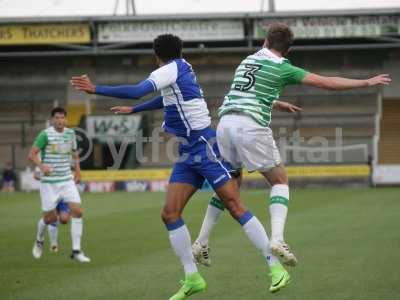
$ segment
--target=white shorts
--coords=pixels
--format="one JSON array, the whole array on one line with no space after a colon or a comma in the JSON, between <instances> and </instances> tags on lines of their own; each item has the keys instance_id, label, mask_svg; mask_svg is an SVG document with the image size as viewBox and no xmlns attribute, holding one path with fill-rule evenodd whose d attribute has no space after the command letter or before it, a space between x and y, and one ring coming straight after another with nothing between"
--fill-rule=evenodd
<instances>
[{"instance_id":1,"label":"white shorts","mask_svg":"<svg viewBox=\"0 0 400 300\"><path fill-rule=\"evenodd\" d=\"M70 181L61 182L57 183L40 183L40 195L41 199L42 211L47 212L55 209L58 204L62 198L65 202L71 202L79 204L81 203L81 199L77 188L74 181L70 180Z\"/></svg>"},{"instance_id":2,"label":"white shorts","mask_svg":"<svg viewBox=\"0 0 400 300\"><path fill-rule=\"evenodd\" d=\"M234 168L246 167L250 171L256 171L265 172L277 166L281 163L281 159L279 151L273 138L272 130L268 127L263 127L255 121L249 116L242 114L227 114L222 117L217 128L217 141L220 152L224 159L231 163Z\"/></svg>"}]
</instances>

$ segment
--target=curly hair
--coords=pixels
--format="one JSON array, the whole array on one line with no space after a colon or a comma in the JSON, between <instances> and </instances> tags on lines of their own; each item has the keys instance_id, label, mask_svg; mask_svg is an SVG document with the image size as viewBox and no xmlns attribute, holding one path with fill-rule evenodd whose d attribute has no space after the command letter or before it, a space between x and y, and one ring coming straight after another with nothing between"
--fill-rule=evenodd
<instances>
[{"instance_id":1,"label":"curly hair","mask_svg":"<svg viewBox=\"0 0 400 300\"><path fill-rule=\"evenodd\" d=\"M155 38L153 44L153 48L155 53L162 61L166 62L173 59L180 58L182 57L182 48L183 44L181 39L177 36L170 34L163 34Z\"/></svg>"}]
</instances>

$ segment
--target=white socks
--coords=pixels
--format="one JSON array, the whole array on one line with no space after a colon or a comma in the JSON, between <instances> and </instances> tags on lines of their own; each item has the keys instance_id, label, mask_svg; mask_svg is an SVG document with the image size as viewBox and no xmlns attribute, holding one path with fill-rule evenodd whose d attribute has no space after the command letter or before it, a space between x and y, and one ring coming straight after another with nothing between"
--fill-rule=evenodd
<instances>
[{"instance_id":1,"label":"white socks","mask_svg":"<svg viewBox=\"0 0 400 300\"><path fill-rule=\"evenodd\" d=\"M203 221L197 240L203 246L208 245L209 239L211 232L218 221L220 217L223 213L224 211L224 207L223 203L219 200L218 196L214 194L207 208L206 214Z\"/></svg>"},{"instance_id":2,"label":"white socks","mask_svg":"<svg viewBox=\"0 0 400 300\"><path fill-rule=\"evenodd\" d=\"M76 251L80 251L81 249L81 240L83 228L83 225L82 218L73 218L72 216L71 221L71 233L72 245L72 249Z\"/></svg>"},{"instance_id":3,"label":"white socks","mask_svg":"<svg viewBox=\"0 0 400 300\"><path fill-rule=\"evenodd\" d=\"M245 232L249 239L256 248L261 251L267 262L269 266L279 263L279 259L277 257L273 256L270 250L268 236L263 226L258 219L251 214L252 213L248 211L240 218L239 222L242 226ZM223 213L224 209L224 206L221 200L214 194L208 206L207 210L197 241L199 241L201 245L208 245L209 236L212 230L216 224Z\"/></svg>"},{"instance_id":4,"label":"white socks","mask_svg":"<svg viewBox=\"0 0 400 300\"><path fill-rule=\"evenodd\" d=\"M166 224L167 230L168 228L170 242L176 254L179 258L184 268L185 275L189 275L198 271L197 267L194 261L191 244L191 238L188 230L182 219L180 219L174 223Z\"/></svg>"},{"instance_id":5,"label":"white socks","mask_svg":"<svg viewBox=\"0 0 400 300\"><path fill-rule=\"evenodd\" d=\"M277 257L273 256L270 250L269 244L269 240L266 232L263 226L258 219L254 216L248 211L246 211L239 220L239 222L242 226L247 236L252 243L257 249L261 251L267 262L269 266L275 265L275 264L279 263L279 259Z\"/></svg>"},{"instance_id":6,"label":"white socks","mask_svg":"<svg viewBox=\"0 0 400 300\"><path fill-rule=\"evenodd\" d=\"M270 194L270 206L269 211L270 209L271 223L271 239L273 240L284 241L284 231L288 209L289 195L289 189L288 185L282 184L277 184L272 187Z\"/></svg>"},{"instance_id":7,"label":"white socks","mask_svg":"<svg viewBox=\"0 0 400 300\"><path fill-rule=\"evenodd\" d=\"M58 244L58 227L59 221L57 220L56 222L48 225L48 231L50 243L51 246L57 246Z\"/></svg>"},{"instance_id":8,"label":"white socks","mask_svg":"<svg viewBox=\"0 0 400 300\"><path fill-rule=\"evenodd\" d=\"M38 223L37 228L37 238L36 236L37 241L42 242L44 241L45 230L47 225L44 222L43 218L41 218Z\"/></svg>"},{"instance_id":9,"label":"white socks","mask_svg":"<svg viewBox=\"0 0 400 300\"><path fill-rule=\"evenodd\" d=\"M46 225L43 220L43 218L41 218L38 223L37 230L37 235L36 239L41 242L43 242L46 228L47 225L50 241L50 245L58 245L58 230L57 226L59 223L59 221L53 224ZM79 251L81 250L81 240L83 229L83 225L82 218L71 218L71 229L72 249Z\"/></svg>"}]
</instances>

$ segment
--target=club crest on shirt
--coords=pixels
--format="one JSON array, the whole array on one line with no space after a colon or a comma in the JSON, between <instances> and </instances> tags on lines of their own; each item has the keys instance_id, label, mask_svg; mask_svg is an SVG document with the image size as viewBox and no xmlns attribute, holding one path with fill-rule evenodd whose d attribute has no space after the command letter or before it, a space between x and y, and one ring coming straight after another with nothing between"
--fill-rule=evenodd
<instances>
[{"instance_id":1,"label":"club crest on shirt","mask_svg":"<svg viewBox=\"0 0 400 300\"><path fill-rule=\"evenodd\" d=\"M66 142L66 143L55 144L51 144L50 147L50 152L54 154L58 153L59 154L64 154L71 153L72 146L70 142Z\"/></svg>"}]
</instances>

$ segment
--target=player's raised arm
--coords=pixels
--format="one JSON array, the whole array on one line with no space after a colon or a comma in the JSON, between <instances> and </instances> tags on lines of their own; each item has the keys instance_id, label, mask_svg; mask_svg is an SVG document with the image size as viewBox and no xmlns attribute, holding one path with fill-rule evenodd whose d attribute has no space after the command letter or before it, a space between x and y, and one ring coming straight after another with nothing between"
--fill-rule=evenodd
<instances>
[{"instance_id":1,"label":"player's raised arm","mask_svg":"<svg viewBox=\"0 0 400 300\"><path fill-rule=\"evenodd\" d=\"M152 93L156 91L156 85L151 79L147 79L142 81L136 85L127 85L111 86L95 85L90 79L87 75L81 75L72 77L71 84L76 90L85 92L91 94L97 94L111 97L127 99L139 99L144 96L148 94Z\"/></svg>"},{"instance_id":2,"label":"player's raised arm","mask_svg":"<svg viewBox=\"0 0 400 300\"><path fill-rule=\"evenodd\" d=\"M303 78L302 83L316 87L329 90L345 90L349 89L366 87L378 85L388 85L391 81L391 77L387 74L381 74L371 78L367 79L352 79L341 77L331 77L323 76L313 73L309 73Z\"/></svg>"}]
</instances>

